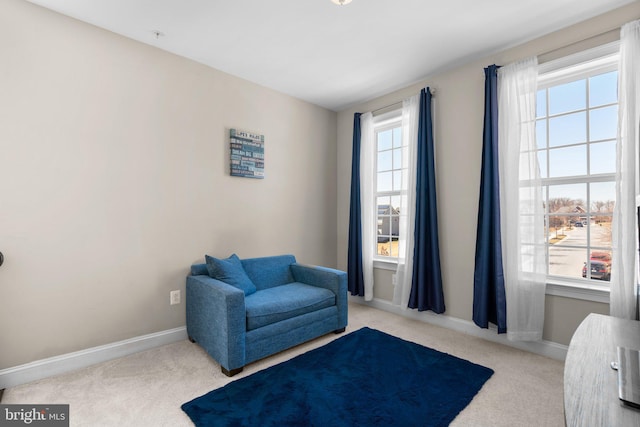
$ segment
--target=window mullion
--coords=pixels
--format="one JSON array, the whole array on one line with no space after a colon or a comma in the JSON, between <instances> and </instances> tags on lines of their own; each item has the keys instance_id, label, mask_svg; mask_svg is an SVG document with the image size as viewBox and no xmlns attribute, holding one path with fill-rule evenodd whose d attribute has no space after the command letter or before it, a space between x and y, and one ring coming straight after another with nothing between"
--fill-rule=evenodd
<instances>
[{"instance_id":1,"label":"window mullion","mask_svg":"<svg viewBox=\"0 0 640 427\"><path fill-rule=\"evenodd\" d=\"M611 82L615 74L605 74L617 71L616 56L609 52L605 55L581 56L581 62L559 61L562 65L555 68L544 65L539 69L546 70L546 74L540 74L538 79L539 95L536 99L547 103L537 120L543 122L545 142L537 151L540 159L546 159L545 169L541 171L545 205L546 257L548 277L565 279L574 286L579 283L593 287L607 285L611 273L601 268L604 263L610 269L611 241L611 207L607 201L616 199L610 183L614 183L616 174L611 163L615 150L611 133L612 107L617 106L617 93L610 92L617 89ZM592 110L603 110L592 115ZM598 251L606 253L594 256ZM533 183L521 182L525 186ZM542 124L535 129L541 130Z\"/></svg>"},{"instance_id":2,"label":"window mullion","mask_svg":"<svg viewBox=\"0 0 640 427\"><path fill-rule=\"evenodd\" d=\"M374 241L374 259L381 261L397 262L397 256L394 247L397 243L397 231L394 230L395 218L394 211L400 206L394 206L394 198L401 195L401 191L396 189L398 185L396 178L397 172L402 168L396 168L396 156L403 154L396 151L401 140L401 135L396 135L397 130L401 128L402 121L399 111L387 113L381 117L377 123L374 122L374 130L376 137L376 157L374 169L376 173L375 194L375 200L372 208L375 213L376 223ZM378 160L382 160L385 164L379 165Z\"/></svg>"}]
</instances>

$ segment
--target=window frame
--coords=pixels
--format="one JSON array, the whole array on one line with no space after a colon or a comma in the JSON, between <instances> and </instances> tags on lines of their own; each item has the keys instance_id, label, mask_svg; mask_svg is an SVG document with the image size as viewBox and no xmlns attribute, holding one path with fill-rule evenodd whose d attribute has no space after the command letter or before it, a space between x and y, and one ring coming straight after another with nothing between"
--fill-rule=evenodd
<instances>
[{"instance_id":1,"label":"window frame","mask_svg":"<svg viewBox=\"0 0 640 427\"><path fill-rule=\"evenodd\" d=\"M619 71L619 55L620 43L616 41L538 65L538 90L544 89L582 79L587 79L591 77L613 71ZM598 284L594 280L574 279L566 277L547 275L546 284L546 294L558 296L604 303L609 303L610 285ZM579 183L587 183L587 205L590 201L590 190L589 183L606 182L615 181L616 172L590 176L590 170L587 169L587 176L571 177L543 178L542 182L545 190L545 200L547 200L549 185ZM586 250L592 250L591 242L588 238ZM587 129L590 108L587 103ZM547 166L549 159L549 146L547 142ZM546 254L548 267L549 258L548 245ZM545 217L549 219L549 213L545 208ZM548 103L545 117L549 118ZM591 165L587 156L587 168ZM588 139L586 145L594 143ZM546 132L548 137L549 130L547 125ZM586 212L591 213L591 206Z\"/></svg>"},{"instance_id":2,"label":"window frame","mask_svg":"<svg viewBox=\"0 0 640 427\"><path fill-rule=\"evenodd\" d=\"M397 196L402 197L402 193L405 189L386 191L378 191L378 156L379 152L378 147L378 134L385 131L398 128L402 131L402 107L391 110L373 116L373 138L375 146L375 152L373 168L375 179L373 197L373 206L370 207L373 211L375 215L375 230L373 254L374 267L384 269L395 270L398 262L398 257L378 255L378 197L390 197ZM403 149L407 146L403 139L401 147ZM404 168L396 169L390 171L404 170ZM390 150L394 150L393 145ZM404 188L404 180L402 185Z\"/></svg>"}]
</instances>

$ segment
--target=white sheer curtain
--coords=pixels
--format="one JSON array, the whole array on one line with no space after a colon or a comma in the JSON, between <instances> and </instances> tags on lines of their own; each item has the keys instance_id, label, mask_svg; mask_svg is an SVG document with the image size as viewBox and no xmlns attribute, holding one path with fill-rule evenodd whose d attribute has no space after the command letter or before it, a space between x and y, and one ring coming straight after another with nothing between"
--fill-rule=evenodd
<instances>
[{"instance_id":1,"label":"white sheer curtain","mask_svg":"<svg viewBox=\"0 0 640 427\"><path fill-rule=\"evenodd\" d=\"M502 247L507 311L507 336L510 340L533 341L541 339L543 330L546 269L546 257L544 241L544 215L541 182L536 150L535 123L537 80L537 61L535 57L505 66L498 70L498 107L499 115L498 126Z\"/></svg>"},{"instance_id":2,"label":"white sheer curtain","mask_svg":"<svg viewBox=\"0 0 640 427\"><path fill-rule=\"evenodd\" d=\"M374 276L373 274L374 236L376 236L376 212L373 208L375 203L374 200L374 190L375 176L372 165L374 165L376 149L375 145L372 112L361 114L361 140L360 163L366 167L361 167L360 186L361 186L362 226L362 256L365 291L364 300L369 301L373 299Z\"/></svg>"},{"instance_id":3,"label":"white sheer curtain","mask_svg":"<svg viewBox=\"0 0 640 427\"><path fill-rule=\"evenodd\" d=\"M616 200L613 217L613 253L610 289L610 315L635 320L636 302L635 289L637 281L637 256L636 199L639 195L638 176L637 170L640 152L638 146L639 142L640 110L640 21L634 21L623 26L621 30L621 38L619 72L619 111L617 151Z\"/></svg>"},{"instance_id":4,"label":"white sheer curtain","mask_svg":"<svg viewBox=\"0 0 640 427\"><path fill-rule=\"evenodd\" d=\"M402 180L403 186L400 209L399 234L399 246L398 263L396 273L396 284L394 290L393 304L400 305L403 309L407 309L411 290L413 267L414 237L416 202L416 167L420 96L419 94L403 101L402 112L402 142L407 145L407 149L403 151L402 163L403 169Z\"/></svg>"}]
</instances>

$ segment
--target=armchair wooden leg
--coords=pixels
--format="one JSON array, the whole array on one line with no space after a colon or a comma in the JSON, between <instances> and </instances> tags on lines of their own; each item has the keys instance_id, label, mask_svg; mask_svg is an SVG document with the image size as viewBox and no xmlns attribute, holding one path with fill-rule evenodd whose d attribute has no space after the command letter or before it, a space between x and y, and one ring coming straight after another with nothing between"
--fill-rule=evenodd
<instances>
[{"instance_id":1,"label":"armchair wooden leg","mask_svg":"<svg viewBox=\"0 0 640 427\"><path fill-rule=\"evenodd\" d=\"M225 367L221 366L221 369L222 373L229 377L231 377L243 371L243 367L238 368L229 370L228 371Z\"/></svg>"},{"instance_id":2,"label":"armchair wooden leg","mask_svg":"<svg viewBox=\"0 0 640 427\"><path fill-rule=\"evenodd\" d=\"M188 336L188 340L192 343L196 343L195 339L194 339L190 336Z\"/></svg>"},{"instance_id":3,"label":"armchair wooden leg","mask_svg":"<svg viewBox=\"0 0 640 427\"><path fill-rule=\"evenodd\" d=\"M343 328L335 330L334 332L335 334L339 334L345 332L346 328L347 327L343 327Z\"/></svg>"}]
</instances>

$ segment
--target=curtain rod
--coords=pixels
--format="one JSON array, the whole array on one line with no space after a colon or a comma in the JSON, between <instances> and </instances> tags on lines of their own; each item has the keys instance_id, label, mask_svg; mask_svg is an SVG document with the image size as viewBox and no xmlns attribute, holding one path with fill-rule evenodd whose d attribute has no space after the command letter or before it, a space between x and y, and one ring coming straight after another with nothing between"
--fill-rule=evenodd
<instances>
[{"instance_id":1,"label":"curtain rod","mask_svg":"<svg viewBox=\"0 0 640 427\"><path fill-rule=\"evenodd\" d=\"M538 58L538 64L543 64L577 52L562 53L567 50L571 51L572 48L581 44L588 44L600 38L602 39L606 39L610 38L612 40L605 40L600 43L590 47L586 47L585 49L594 48L601 45L620 40L620 33L621 27L615 27L615 28L601 32L587 38L575 41L566 45L544 52L539 53L534 55ZM485 75L483 68L482 75Z\"/></svg>"},{"instance_id":2,"label":"curtain rod","mask_svg":"<svg viewBox=\"0 0 640 427\"><path fill-rule=\"evenodd\" d=\"M372 114L395 106L402 105L402 101L400 101L387 105L384 106L371 111Z\"/></svg>"},{"instance_id":3,"label":"curtain rod","mask_svg":"<svg viewBox=\"0 0 640 427\"><path fill-rule=\"evenodd\" d=\"M547 62L554 59L554 55L560 53L565 50L570 49L574 46L585 43L588 43L599 38L606 38L611 37L611 42L619 40L621 27L620 26L604 31L584 39L578 40L563 46L547 51L539 53L536 55L538 58L540 63Z\"/></svg>"},{"instance_id":4,"label":"curtain rod","mask_svg":"<svg viewBox=\"0 0 640 427\"><path fill-rule=\"evenodd\" d=\"M576 52L564 53L563 52L581 44L588 44L600 38L602 39L606 39L610 38L610 40L605 40L598 44L602 45L619 40L621 27L616 27L606 30L592 36L579 40L573 42L548 51L535 54L538 59L538 63L541 64L551 61ZM592 47L597 47L598 45L590 46ZM482 71L482 75L484 76L484 71ZM589 47L585 48L589 50Z\"/></svg>"},{"instance_id":5,"label":"curtain rod","mask_svg":"<svg viewBox=\"0 0 640 427\"><path fill-rule=\"evenodd\" d=\"M403 101L398 101L381 107L371 111L372 114L389 108L397 105L401 105ZM434 95L435 97L435 90L434 88L430 88L429 90L433 98Z\"/></svg>"}]
</instances>

